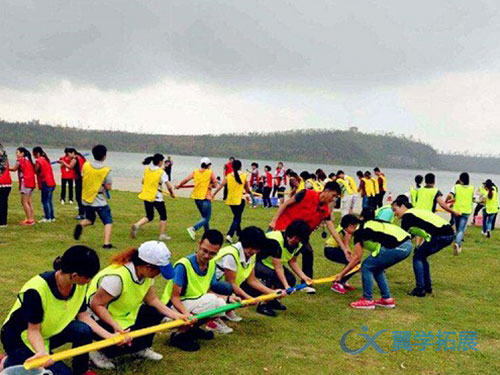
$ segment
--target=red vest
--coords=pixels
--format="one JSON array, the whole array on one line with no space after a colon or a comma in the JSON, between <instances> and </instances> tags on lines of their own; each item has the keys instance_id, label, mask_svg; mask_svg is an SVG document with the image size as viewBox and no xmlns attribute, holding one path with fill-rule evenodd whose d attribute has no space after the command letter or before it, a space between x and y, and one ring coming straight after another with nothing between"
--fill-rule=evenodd
<instances>
[{"instance_id":1,"label":"red vest","mask_svg":"<svg viewBox=\"0 0 500 375\"><path fill-rule=\"evenodd\" d=\"M56 185L54 176L52 168L50 163L43 157L36 158L36 162L39 166L39 170L37 176L38 188L41 189L42 187L42 183L45 183L49 187L55 187Z\"/></svg>"},{"instance_id":2,"label":"red vest","mask_svg":"<svg viewBox=\"0 0 500 375\"><path fill-rule=\"evenodd\" d=\"M83 164L84 164L86 160L83 156L78 155L74 156L77 158L79 167L79 172L80 170L79 176L81 176L83 168Z\"/></svg>"},{"instance_id":3,"label":"red vest","mask_svg":"<svg viewBox=\"0 0 500 375\"><path fill-rule=\"evenodd\" d=\"M0 185L11 185L12 183L11 174L10 176L9 165L7 161L7 167L5 171L0 175Z\"/></svg>"},{"instance_id":4,"label":"red vest","mask_svg":"<svg viewBox=\"0 0 500 375\"><path fill-rule=\"evenodd\" d=\"M65 166L66 165L61 164L61 178L64 179L74 179L76 178L76 174L74 169L70 169ZM67 164L70 164L72 160L67 156L64 156L59 159L63 161Z\"/></svg>"},{"instance_id":5,"label":"red vest","mask_svg":"<svg viewBox=\"0 0 500 375\"><path fill-rule=\"evenodd\" d=\"M33 164L31 163L29 159L23 157L19 159L18 160L19 164L22 172L23 173L24 185L27 188L33 189L36 187L35 176L35 172Z\"/></svg>"},{"instance_id":6,"label":"red vest","mask_svg":"<svg viewBox=\"0 0 500 375\"><path fill-rule=\"evenodd\" d=\"M330 216L330 210L327 204L321 204L319 199L320 193L313 190L305 190L305 197L298 203L288 206L279 218L278 218L275 229L276 230L285 231L289 224L296 220L302 220L306 222L311 230L312 231L318 227L324 219Z\"/></svg>"}]
</instances>

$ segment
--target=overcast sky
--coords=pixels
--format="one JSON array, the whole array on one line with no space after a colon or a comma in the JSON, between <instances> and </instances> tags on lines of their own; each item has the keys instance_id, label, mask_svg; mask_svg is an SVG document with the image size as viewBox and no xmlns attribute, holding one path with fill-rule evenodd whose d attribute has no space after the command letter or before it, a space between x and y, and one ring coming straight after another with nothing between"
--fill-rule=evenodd
<instances>
[{"instance_id":1,"label":"overcast sky","mask_svg":"<svg viewBox=\"0 0 500 375\"><path fill-rule=\"evenodd\" d=\"M118 129L151 133L190 134L318 128L346 128L356 125L361 131L403 133L424 141L441 150L499 153L500 135L500 0L370 0L220 1L212 0L114 1L0 0L0 118L8 120L30 120L95 129Z\"/></svg>"}]
</instances>

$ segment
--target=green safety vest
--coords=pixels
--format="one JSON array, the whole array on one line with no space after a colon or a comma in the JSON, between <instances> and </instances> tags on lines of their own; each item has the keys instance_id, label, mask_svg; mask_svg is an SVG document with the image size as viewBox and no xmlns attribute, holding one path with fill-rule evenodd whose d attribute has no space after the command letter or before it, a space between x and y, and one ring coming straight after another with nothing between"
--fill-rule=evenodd
<instances>
[{"instance_id":1,"label":"green safety vest","mask_svg":"<svg viewBox=\"0 0 500 375\"><path fill-rule=\"evenodd\" d=\"M235 283L239 286L248 278L254 269L256 260L256 256L254 255L250 258L250 262L245 266L241 263L240 254L239 250L233 246L229 246L222 248L214 259L216 263L226 256L232 256L235 261L237 266ZM221 280L225 281L225 277L223 274Z\"/></svg>"},{"instance_id":2,"label":"green safety vest","mask_svg":"<svg viewBox=\"0 0 500 375\"><path fill-rule=\"evenodd\" d=\"M298 246L292 253L285 247L284 242L284 234L280 231L274 231L266 233L266 238L271 239L278 241L279 244L282 251L281 258L281 264L287 264L292 258L296 256L300 249ZM273 265L271 257L266 258L261 261L264 265L274 270L274 265Z\"/></svg>"},{"instance_id":3,"label":"green safety vest","mask_svg":"<svg viewBox=\"0 0 500 375\"><path fill-rule=\"evenodd\" d=\"M418 193L420 189L421 188L410 187L410 197L412 205L416 205Z\"/></svg>"},{"instance_id":4,"label":"green safety vest","mask_svg":"<svg viewBox=\"0 0 500 375\"><path fill-rule=\"evenodd\" d=\"M178 260L175 265L181 264L185 267L187 278L187 284L184 295L181 296L181 300L197 299L206 294L207 294L210 289L211 283L216 270L216 262L212 258L209 262L207 272L204 276L198 274L194 269L189 259L185 257ZM168 281L161 299L164 304L169 303L171 296L174 282L172 279Z\"/></svg>"},{"instance_id":5,"label":"green safety vest","mask_svg":"<svg viewBox=\"0 0 500 375\"><path fill-rule=\"evenodd\" d=\"M488 192L486 192L485 199L485 205L486 213L489 214L493 214L498 213L499 209L498 204L498 193L496 189L493 189L493 195L491 199L488 198Z\"/></svg>"},{"instance_id":6,"label":"green safety vest","mask_svg":"<svg viewBox=\"0 0 500 375\"><path fill-rule=\"evenodd\" d=\"M433 187L434 188L423 187L418 190L416 199L415 208L423 209L429 211L434 211L435 209L434 204L435 198L438 192L438 189Z\"/></svg>"},{"instance_id":7,"label":"green safety vest","mask_svg":"<svg viewBox=\"0 0 500 375\"><path fill-rule=\"evenodd\" d=\"M454 209L462 214L471 214L473 205L474 195L474 186L470 185L466 185L457 184L455 187L455 198Z\"/></svg>"},{"instance_id":8,"label":"green safety vest","mask_svg":"<svg viewBox=\"0 0 500 375\"><path fill-rule=\"evenodd\" d=\"M449 222L438 215L429 211L415 208L412 208L407 210L405 214L412 214L420 219L429 223L438 228L441 228L449 224ZM420 228L415 227L411 227L407 230L410 234L424 238L426 241L430 241L432 236L424 230Z\"/></svg>"},{"instance_id":9,"label":"green safety vest","mask_svg":"<svg viewBox=\"0 0 500 375\"><path fill-rule=\"evenodd\" d=\"M49 353L49 339L63 331L77 316L81 307L85 300L87 285L77 285L73 294L69 299L63 300L56 298L53 294L46 280L38 275L28 281L22 288L18 295L16 301L4 323L5 324L10 318L15 311L21 308L25 291L32 289L36 290L40 296L43 310L43 319L41 323L40 332L44 342L46 352ZM21 334L21 339L27 347L35 353L35 350L29 342L26 329Z\"/></svg>"},{"instance_id":10,"label":"green safety vest","mask_svg":"<svg viewBox=\"0 0 500 375\"><path fill-rule=\"evenodd\" d=\"M327 247L338 248L340 247L336 240L330 234L330 237L326 240L325 245ZM341 226L337 226L336 230L342 240L343 241L345 237L345 231ZM349 244L349 246L352 250L354 247L354 239L352 235Z\"/></svg>"},{"instance_id":11,"label":"green safety vest","mask_svg":"<svg viewBox=\"0 0 500 375\"><path fill-rule=\"evenodd\" d=\"M395 238L399 242L403 242L410 237L409 233L408 233L398 226L393 224L372 220L371 220L364 223L364 228L370 229L375 232L383 233L391 236ZM379 253L382 246L380 243L370 240L364 240L363 243L363 247L372 253L371 256L376 257Z\"/></svg>"},{"instance_id":12,"label":"green safety vest","mask_svg":"<svg viewBox=\"0 0 500 375\"><path fill-rule=\"evenodd\" d=\"M93 279L87 293L87 302L90 306L91 299L96 293L102 281L105 276L119 276L122 282L122 289L121 294L110 302L107 307L108 310L113 319L124 329L128 328L135 324L139 310L143 303L144 298L152 285L154 279L146 278L142 283L138 283L134 280L130 271L126 266L112 264L99 272Z\"/></svg>"}]
</instances>

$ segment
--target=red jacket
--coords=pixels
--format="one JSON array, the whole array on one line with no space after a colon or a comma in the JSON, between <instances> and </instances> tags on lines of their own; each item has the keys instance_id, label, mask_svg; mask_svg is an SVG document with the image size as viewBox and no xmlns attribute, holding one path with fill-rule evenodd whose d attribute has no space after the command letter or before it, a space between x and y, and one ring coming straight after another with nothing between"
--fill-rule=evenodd
<instances>
[{"instance_id":1,"label":"red jacket","mask_svg":"<svg viewBox=\"0 0 500 375\"><path fill-rule=\"evenodd\" d=\"M19 172L22 172L23 175L24 185L27 188L33 189L36 187L35 176L35 172L34 167L30 160L24 157L23 157L18 159L18 160L20 167ZM21 179L20 177L19 182L21 185Z\"/></svg>"},{"instance_id":2,"label":"red jacket","mask_svg":"<svg viewBox=\"0 0 500 375\"><path fill-rule=\"evenodd\" d=\"M61 164L61 178L64 179L75 179L76 177L76 173L74 169L70 169L65 166L66 165ZM72 159L67 156L64 156L59 159L65 162L66 164L70 164L72 160Z\"/></svg>"},{"instance_id":3,"label":"red jacket","mask_svg":"<svg viewBox=\"0 0 500 375\"><path fill-rule=\"evenodd\" d=\"M9 164L7 161L7 167L5 171L0 175L0 185L11 185L12 183L12 181L9 169Z\"/></svg>"},{"instance_id":4,"label":"red jacket","mask_svg":"<svg viewBox=\"0 0 500 375\"><path fill-rule=\"evenodd\" d=\"M56 185L52 167L49 161L43 157L36 158L36 163L40 166L37 175L38 188L42 190L42 184L45 183L49 187L55 187Z\"/></svg>"},{"instance_id":5,"label":"red jacket","mask_svg":"<svg viewBox=\"0 0 500 375\"><path fill-rule=\"evenodd\" d=\"M284 231L294 220L302 220L307 223L311 231L315 230L321 223L324 220L330 216L330 210L327 204L322 204L319 199L320 193L313 190L305 190L305 196L301 201L295 204L288 206L278 219L274 230Z\"/></svg>"}]
</instances>

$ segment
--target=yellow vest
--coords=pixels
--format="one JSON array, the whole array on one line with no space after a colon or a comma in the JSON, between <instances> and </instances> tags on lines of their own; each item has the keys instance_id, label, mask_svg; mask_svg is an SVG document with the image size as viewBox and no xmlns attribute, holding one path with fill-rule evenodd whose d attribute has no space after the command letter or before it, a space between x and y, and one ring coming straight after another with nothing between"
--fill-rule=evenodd
<instances>
[{"instance_id":1,"label":"yellow vest","mask_svg":"<svg viewBox=\"0 0 500 375\"><path fill-rule=\"evenodd\" d=\"M82 305L85 300L87 285L77 285L73 295L68 300L61 300L55 297L45 279L38 275L28 281L22 288L17 297L16 301L4 323L8 321L14 312L22 306L23 296L26 291L30 289L36 290L40 296L43 310L43 319L41 323L40 332L43 339L46 351L49 352L49 339L64 330L77 316ZM30 350L35 351L28 339L27 333L27 329L21 333L21 338L24 343Z\"/></svg>"},{"instance_id":2,"label":"yellow vest","mask_svg":"<svg viewBox=\"0 0 500 375\"><path fill-rule=\"evenodd\" d=\"M255 266L256 259L256 255L253 255L250 259L250 261L246 267L242 265L240 257L240 253L238 249L233 246L228 246L220 250L215 258L216 263L226 256L232 256L236 262L237 268L235 281L236 285L240 286L251 274ZM226 281L224 274L221 279L222 281Z\"/></svg>"},{"instance_id":3,"label":"yellow vest","mask_svg":"<svg viewBox=\"0 0 500 375\"><path fill-rule=\"evenodd\" d=\"M97 169L92 166L90 162L86 161L83 166L82 187L82 200L90 204L93 202L102 186L104 181L110 170L110 167L104 167L100 169Z\"/></svg>"},{"instance_id":4,"label":"yellow vest","mask_svg":"<svg viewBox=\"0 0 500 375\"><path fill-rule=\"evenodd\" d=\"M144 172L144 177L143 182L142 189L138 197L139 199L150 202L155 202L156 196L159 188L161 190L160 182L164 171L161 167L156 170L151 170L148 166Z\"/></svg>"},{"instance_id":5,"label":"yellow vest","mask_svg":"<svg viewBox=\"0 0 500 375\"><path fill-rule=\"evenodd\" d=\"M352 187L351 186L349 182L341 178L337 178L336 181L337 182L344 188L348 195L352 195L353 193Z\"/></svg>"},{"instance_id":6,"label":"yellow vest","mask_svg":"<svg viewBox=\"0 0 500 375\"><path fill-rule=\"evenodd\" d=\"M334 238L334 237L330 235L328 239L327 239L325 243L325 247L337 248L341 247L340 246ZM343 241L345 237L345 230L340 226L338 226L336 230L342 240ZM354 238L352 235L349 244L351 251L354 247Z\"/></svg>"},{"instance_id":7,"label":"yellow vest","mask_svg":"<svg viewBox=\"0 0 500 375\"><path fill-rule=\"evenodd\" d=\"M387 190L387 177L386 179L385 175L382 174L379 176L382 180L382 187L385 193Z\"/></svg>"},{"instance_id":8,"label":"yellow vest","mask_svg":"<svg viewBox=\"0 0 500 375\"><path fill-rule=\"evenodd\" d=\"M468 214L472 213L472 209L474 196L474 186L470 185L466 185L457 184L455 187L455 201L454 206L455 210L463 214Z\"/></svg>"},{"instance_id":9,"label":"yellow vest","mask_svg":"<svg viewBox=\"0 0 500 375\"><path fill-rule=\"evenodd\" d=\"M190 197L193 199L204 200L210 187L212 171L210 169L206 169L202 171L197 169L193 172L194 186L193 190Z\"/></svg>"},{"instance_id":10,"label":"yellow vest","mask_svg":"<svg viewBox=\"0 0 500 375\"><path fill-rule=\"evenodd\" d=\"M498 193L496 189L493 189L493 195L491 199L488 198L488 192L486 192L485 199L485 209L487 214L494 214L499 212L498 197Z\"/></svg>"},{"instance_id":11,"label":"yellow vest","mask_svg":"<svg viewBox=\"0 0 500 375\"><path fill-rule=\"evenodd\" d=\"M129 269L125 266L112 264L99 272L92 280L87 293L87 299L88 305L97 291L103 278L112 275L120 277L122 284L122 291L120 295L109 303L107 308L113 319L124 329L128 328L135 324L139 310L143 303L144 298L152 285L153 279L149 278L144 279L142 284L136 282L133 277Z\"/></svg>"},{"instance_id":12,"label":"yellow vest","mask_svg":"<svg viewBox=\"0 0 500 375\"><path fill-rule=\"evenodd\" d=\"M279 244L282 251L281 258L281 263L286 264L294 257L298 254L301 248L299 245L293 252L289 252L289 250L285 247L283 234L279 231L273 231L266 233L266 238L271 239L278 241ZM268 257L263 259L262 262L264 265L274 270L274 265L272 261L272 257L268 255Z\"/></svg>"},{"instance_id":13,"label":"yellow vest","mask_svg":"<svg viewBox=\"0 0 500 375\"><path fill-rule=\"evenodd\" d=\"M345 178L349 184L353 193L357 192L358 188L356 183L354 179L351 177L347 175L344 175Z\"/></svg>"},{"instance_id":14,"label":"yellow vest","mask_svg":"<svg viewBox=\"0 0 500 375\"><path fill-rule=\"evenodd\" d=\"M422 209L434 212L435 210L434 204L435 198L438 192L438 189L434 187L432 188L427 187L423 187L418 189L416 201L415 208Z\"/></svg>"},{"instance_id":15,"label":"yellow vest","mask_svg":"<svg viewBox=\"0 0 500 375\"><path fill-rule=\"evenodd\" d=\"M376 195L380 193L380 190L378 180L376 177L373 177L371 178L374 189L375 196Z\"/></svg>"},{"instance_id":16,"label":"yellow vest","mask_svg":"<svg viewBox=\"0 0 500 375\"><path fill-rule=\"evenodd\" d=\"M299 183L297 188L297 192L298 192L305 189L306 188L304 180L300 177L299 178Z\"/></svg>"},{"instance_id":17,"label":"yellow vest","mask_svg":"<svg viewBox=\"0 0 500 375\"><path fill-rule=\"evenodd\" d=\"M418 192L420 188L412 187L410 187L410 200L413 206L415 206L417 201Z\"/></svg>"},{"instance_id":18,"label":"yellow vest","mask_svg":"<svg viewBox=\"0 0 500 375\"><path fill-rule=\"evenodd\" d=\"M375 187L372 179L370 179L363 177L362 179L364 182L365 192L366 196L371 197L375 196Z\"/></svg>"},{"instance_id":19,"label":"yellow vest","mask_svg":"<svg viewBox=\"0 0 500 375\"><path fill-rule=\"evenodd\" d=\"M247 173L239 173L240 178L242 183L240 185L236 180L234 174L235 173L231 173L226 176L227 182L227 197L225 201L226 205L240 205L242 201L244 189L247 177Z\"/></svg>"}]
</instances>

